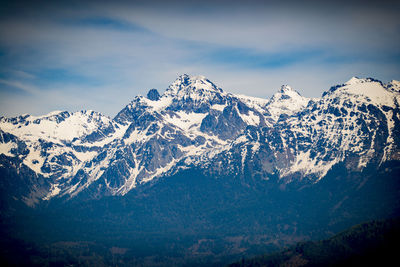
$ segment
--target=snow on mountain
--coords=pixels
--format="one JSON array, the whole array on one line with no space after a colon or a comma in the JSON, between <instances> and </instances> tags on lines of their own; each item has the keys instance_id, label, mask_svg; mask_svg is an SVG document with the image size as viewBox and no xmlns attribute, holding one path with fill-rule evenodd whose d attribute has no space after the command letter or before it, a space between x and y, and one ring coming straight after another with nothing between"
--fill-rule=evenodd
<instances>
[{"instance_id":1,"label":"snow on mountain","mask_svg":"<svg viewBox=\"0 0 400 267\"><path fill-rule=\"evenodd\" d=\"M245 174L266 179L275 174L289 182L297 177L307 177L313 181L319 181L336 163L345 162L347 167L356 171L363 168L372 162L379 164L387 160L400 159L399 81L384 84L371 78L363 79L353 78L344 84L332 87L319 99L308 99L285 84L270 100L227 93L203 76L181 75L161 94L154 88L145 96L137 96L112 119L92 111L70 113L58 111L39 117L26 115L0 119L0 153L10 158L16 157L37 174L48 178L53 183L45 199L61 195L74 196L85 190L105 195L123 195L139 185L190 166L196 166L216 175Z\"/></svg>"},{"instance_id":2,"label":"snow on mountain","mask_svg":"<svg viewBox=\"0 0 400 267\"><path fill-rule=\"evenodd\" d=\"M393 97L393 92L388 90L388 86L377 80L371 78L361 79L353 77L344 84L335 88L336 89L329 93L334 96L339 95L342 97L356 97L358 101L371 102L380 105L394 106L394 99L397 97ZM396 82L392 83L392 84L396 85Z\"/></svg>"},{"instance_id":3,"label":"snow on mountain","mask_svg":"<svg viewBox=\"0 0 400 267\"><path fill-rule=\"evenodd\" d=\"M393 80L387 85L387 89L393 92L400 92L400 81L394 80Z\"/></svg>"},{"instance_id":4,"label":"snow on mountain","mask_svg":"<svg viewBox=\"0 0 400 267\"><path fill-rule=\"evenodd\" d=\"M209 99L213 98L215 93L220 93L224 94L223 89L219 88L205 77L203 76L190 76L185 74L178 77L167 89L164 95L169 96L176 98L190 98L194 100L200 101L205 99Z\"/></svg>"},{"instance_id":5,"label":"snow on mountain","mask_svg":"<svg viewBox=\"0 0 400 267\"><path fill-rule=\"evenodd\" d=\"M24 115L13 118L0 118L0 128L2 132L9 133L13 135L19 142L23 142L27 149L27 154L23 155L9 148L2 148L0 152L22 158L25 165L32 169L33 171L46 177L55 176L59 178L64 177L68 177L82 166L82 163L93 158L103 143L99 143L97 147L93 145L93 141L101 141L105 139L116 138L120 126L109 118L99 113L92 111L83 111L72 113L68 112L56 111L43 116L36 116ZM81 148L84 144L90 148Z\"/></svg>"},{"instance_id":6,"label":"snow on mountain","mask_svg":"<svg viewBox=\"0 0 400 267\"><path fill-rule=\"evenodd\" d=\"M334 165L341 162L345 163L347 168L358 172L370 164L378 165L388 160L400 160L400 142L399 133L400 129L399 92L391 90L392 84L387 85L372 79L361 79L353 78L348 82L342 85L335 86L320 99L309 100L306 106L290 113L282 119L282 113L280 119L271 127L247 129L243 134L232 143L230 149L213 162L222 162L222 165L229 165L231 173L243 173L251 168L253 174L257 173L266 178L277 174L281 177L289 180L307 177L313 181L317 181L325 176ZM272 104L288 91L294 95L299 96L289 89L285 87L270 100ZM210 169L218 169L212 165Z\"/></svg>"},{"instance_id":7,"label":"snow on mountain","mask_svg":"<svg viewBox=\"0 0 400 267\"><path fill-rule=\"evenodd\" d=\"M3 131L11 132L23 141L33 141L39 138L47 141L61 144L66 141L69 142L76 138L81 138L84 136L89 134L98 129L111 126L114 122L107 117L93 111L83 111L72 113L65 111L55 111L46 115L40 116L23 115L15 118L8 119L3 117L0 121Z\"/></svg>"},{"instance_id":8,"label":"snow on mountain","mask_svg":"<svg viewBox=\"0 0 400 267\"><path fill-rule=\"evenodd\" d=\"M283 85L279 92L275 93L267 104L267 108L271 115L274 120L278 120L279 116L282 114L287 115L291 115L299 111L305 107L308 103L310 99L302 96L296 91L287 85Z\"/></svg>"}]
</instances>

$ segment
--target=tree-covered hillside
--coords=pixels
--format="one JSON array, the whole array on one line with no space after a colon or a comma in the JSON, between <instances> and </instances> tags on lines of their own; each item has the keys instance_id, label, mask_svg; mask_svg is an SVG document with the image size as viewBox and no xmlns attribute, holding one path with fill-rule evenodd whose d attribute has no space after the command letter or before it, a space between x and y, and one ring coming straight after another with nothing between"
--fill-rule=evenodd
<instances>
[{"instance_id":1,"label":"tree-covered hillside","mask_svg":"<svg viewBox=\"0 0 400 267\"><path fill-rule=\"evenodd\" d=\"M276 253L264 255L249 259L244 259L238 262L229 265L230 267L255 266L391 266L397 262L398 242L400 235L400 219L375 221L358 225L332 237L321 241L316 241L302 242L283 251Z\"/></svg>"}]
</instances>

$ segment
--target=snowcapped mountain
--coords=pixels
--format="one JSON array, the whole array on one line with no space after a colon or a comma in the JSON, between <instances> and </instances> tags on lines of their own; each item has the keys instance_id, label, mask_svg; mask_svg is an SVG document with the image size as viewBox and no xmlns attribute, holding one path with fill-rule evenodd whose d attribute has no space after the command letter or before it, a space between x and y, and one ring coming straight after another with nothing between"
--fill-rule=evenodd
<instances>
[{"instance_id":1,"label":"snowcapped mountain","mask_svg":"<svg viewBox=\"0 0 400 267\"><path fill-rule=\"evenodd\" d=\"M359 79L354 77L344 84L335 86L323 94L321 98L309 99L285 84L270 100L233 94L224 91L203 76L182 75L161 94L154 88L145 96L137 96L112 119L93 111L84 111L72 113L59 111L38 117L27 115L0 119L0 146L1 168L10 169L28 168L33 176L43 178L47 187L36 198L49 199L58 196L73 197L85 190L91 190L96 196L109 195L122 195L141 185L195 166L206 173L218 176L237 176L267 180L273 176L278 176L282 182L303 181L317 182L324 177L335 164L342 163L350 170L359 171L371 164L379 165L387 161L400 159L400 84L397 80L386 84L371 78Z\"/></svg>"},{"instance_id":2,"label":"snowcapped mountain","mask_svg":"<svg viewBox=\"0 0 400 267\"><path fill-rule=\"evenodd\" d=\"M282 112L277 122L271 127L256 128L250 127L230 145L230 149L223 152L215 162L232 167L231 173L244 173L245 169L250 170L250 175L257 175L267 178L276 174L288 180L308 178L314 182L324 177L335 164L343 162L349 170L360 171L369 164L379 165L386 161L399 159L400 152L399 127L399 92L394 87L396 82L385 85L376 80L353 78L344 84L332 87L322 98L306 101L301 98L297 105L292 105L297 111ZM270 103L276 107L274 95ZM301 107L304 102L308 105ZM229 163L236 160L236 164Z\"/></svg>"},{"instance_id":3,"label":"snowcapped mountain","mask_svg":"<svg viewBox=\"0 0 400 267\"><path fill-rule=\"evenodd\" d=\"M296 91L287 85L283 85L280 91L274 94L268 104L268 109L271 114L271 117L276 121L281 114L288 115L292 115L297 112L306 107L310 99L303 97Z\"/></svg>"}]
</instances>

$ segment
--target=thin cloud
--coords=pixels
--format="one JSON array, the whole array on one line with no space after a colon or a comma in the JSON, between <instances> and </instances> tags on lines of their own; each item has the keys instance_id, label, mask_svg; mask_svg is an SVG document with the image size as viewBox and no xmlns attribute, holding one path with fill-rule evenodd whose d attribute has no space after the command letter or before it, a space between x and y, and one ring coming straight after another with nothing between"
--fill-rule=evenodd
<instances>
[{"instance_id":1,"label":"thin cloud","mask_svg":"<svg viewBox=\"0 0 400 267\"><path fill-rule=\"evenodd\" d=\"M99 16L91 16L78 19L65 19L60 21L60 23L69 26L80 28L84 27L85 28L94 28L115 31L129 32L152 33L147 29L139 25L125 20L117 19L111 17Z\"/></svg>"},{"instance_id":2,"label":"thin cloud","mask_svg":"<svg viewBox=\"0 0 400 267\"><path fill-rule=\"evenodd\" d=\"M41 92L39 89L34 86L27 84L22 83L18 81L12 81L8 80L0 79L0 84L1 84L17 89L21 90L31 95L33 95L40 94Z\"/></svg>"},{"instance_id":3,"label":"thin cloud","mask_svg":"<svg viewBox=\"0 0 400 267\"><path fill-rule=\"evenodd\" d=\"M182 3L166 1L129 1L76 3L72 8L70 1L45 5L11 3L0 11L0 73L3 102L26 103L26 95L13 93L18 91L43 96L36 99L34 105L20 105L21 112L49 112L53 109L77 110L90 108L113 116L136 95L145 94L148 88L156 87L162 91L180 74L185 73L205 75L227 91L265 97L272 95L283 83L289 83L306 96L316 97L333 84L343 82L355 75L376 77L383 80L400 79L400 42L398 6L387 3L376 5L369 3L361 5L332 3L325 6L316 2L292 2L287 7L277 1L253 1L245 4L241 1L220 1L196 3L192 0ZM0 113L8 115L18 115L18 109L9 104L0 106Z\"/></svg>"}]
</instances>

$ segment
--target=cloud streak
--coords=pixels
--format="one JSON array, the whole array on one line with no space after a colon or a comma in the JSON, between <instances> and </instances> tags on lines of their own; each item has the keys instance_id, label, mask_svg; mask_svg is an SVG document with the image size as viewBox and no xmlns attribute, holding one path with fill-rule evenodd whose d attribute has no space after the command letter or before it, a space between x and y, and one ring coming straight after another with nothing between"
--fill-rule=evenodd
<instances>
[{"instance_id":1,"label":"cloud streak","mask_svg":"<svg viewBox=\"0 0 400 267\"><path fill-rule=\"evenodd\" d=\"M84 4L72 1L35 6L31 3L12 2L0 11L0 90L4 103L12 103L0 106L0 114L9 116L21 113L46 113L54 109L80 110L86 108L94 109L113 116L137 94L145 94L148 89L155 87L162 90L181 73L204 74L228 91L266 97L271 95L284 83L289 83L307 96L318 96L331 85L343 82L354 75L375 77L384 81L400 78L400 22L398 16L399 6L388 2L381 5L337 2L324 6L316 2L290 2L285 6L277 1L251 1L244 4L240 1L187 2L183 4L163 1L141 2L101 2L95 1ZM46 96L42 103L39 98L30 104L26 99L28 92Z\"/></svg>"}]
</instances>

